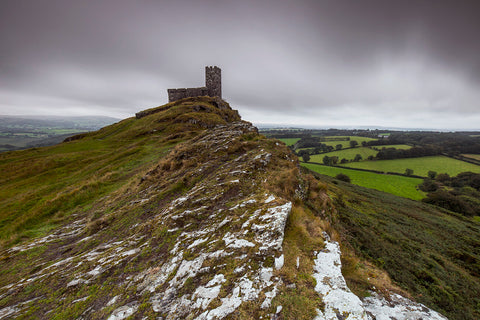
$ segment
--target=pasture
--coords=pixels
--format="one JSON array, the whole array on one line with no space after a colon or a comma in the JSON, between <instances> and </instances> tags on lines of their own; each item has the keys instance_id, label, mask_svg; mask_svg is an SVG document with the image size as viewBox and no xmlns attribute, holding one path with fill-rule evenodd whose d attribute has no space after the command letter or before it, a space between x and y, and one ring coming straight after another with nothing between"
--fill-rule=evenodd
<instances>
[{"instance_id":1,"label":"pasture","mask_svg":"<svg viewBox=\"0 0 480 320\"><path fill-rule=\"evenodd\" d=\"M352 148L342 150L334 151L327 153L315 155L311 155L311 162L315 162L322 163L325 156L330 156L328 157L337 156L339 159L339 161L344 158L348 160L353 160L357 154L361 155L363 160L367 159L370 156L375 156L378 151L371 149L367 147L358 147Z\"/></svg>"},{"instance_id":2,"label":"pasture","mask_svg":"<svg viewBox=\"0 0 480 320\"><path fill-rule=\"evenodd\" d=\"M438 173L446 173L451 176L455 176L462 172L466 172L471 171L471 172L480 173L480 166L469 163L444 156L432 156L428 157L412 158L402 159L369 161L356 162L344 164L348 167L387 172L405 173L406 168L413 169L413 174L426 177L428 175L428 171L434 171Z\"/></svg>"},{"instance_id":3,"label":"pasture","mask_svg":"<svg viewBox=\"0 0 480 320\"><path fill-rule=\"evenodd\" d=\"M417 200L421 200L426 194L416 188L423 180L418 178L414 178L401 176L380 174L347 169L343 168L306 163L301 163L301 165L311 170L324 175L334 177L340 173L347 174L350 178L352 184L381 191L406 198Z\"/></svg>"},{"instance_id":4,"label":"pasture","mask_svg":"<svg viewBox=\"0 0 480 320\"><path fill-rule=\"evenodd\" d=\"M299 139L300 141L300 138L279 138L277 139L283 142L288 146L294 145Z\"/></svg>"},{"instance_id":5,"label":"pasture","mask_svg":"<svg viewBox=\"0 0 480 320\"><path fill-rule=\"evenodd\" d=\"M376 149L381 150L383 147L388 148L393 148L401 150L407 150L412 148L413 147L405 144L398 144L396 145L389 145L375 146Z\"/></svg>"}]
</instances>

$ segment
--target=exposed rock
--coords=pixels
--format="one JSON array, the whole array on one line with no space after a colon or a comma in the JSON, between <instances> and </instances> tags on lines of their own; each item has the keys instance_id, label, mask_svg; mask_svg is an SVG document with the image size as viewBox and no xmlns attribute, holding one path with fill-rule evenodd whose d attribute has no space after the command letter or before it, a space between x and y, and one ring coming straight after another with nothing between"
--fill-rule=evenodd
<instances>
[{"instance_id":1,"label":"exposed rock","mask_svg":"<svg viewBox=\"0 0 480 320\"><path fill-rule=\"evenodd\" d=\"M141 319L220 319L228 317L240 318L247 311L251 318L283 319L287 304L279 305L280 293L301 289L301 285L282 281L282 271L289 262L283 248L287 220L297 206L309 194L302 183L295 158L287 147L259 136L256 128L244 121L223 100L186 99L137 114L138 119L157 113L157 122L188 123L196 126L195 132L183 143L178 143L158 162L139 173L136 181L117 192L93 204L91 209L82 209L69 217L69 222L48 235L27 243L22 243L0 253L0 262L14 261L26 269L20 274L0 275L0 319L19 317L45 319L56 318L101 319L118 320L130 317ZM315 319L446 319L433 311L395 294L388 300L375 293L362 300L350 291L341 273L340 246L325 235L325 248L315 255L314 276L318 295L310 287L315 306L320 307L318 296L325 306ZM292 270L301 273L306 265L312 266L311 251L320 250L322 241L318 241L315 248L301 258L295 253ZM178 133L182 127L175 127L171 134L174 138L185 137ZM214 120L195 113L210 113L216 111ZM186 113L167 114L173 108L179 108Z\"/></svg>"},{"instance_id":2,"label":"exposed rock","mask_svg":"<svg viewBox=\"0 0 480 320\"><path fill-rule=\"evenodd\" d=\"M318 310L318 315L314 320L336 320L340 319L357 320L422 320L445 320L445 317L421 304L412 301L395 293L389 293L390 297L389 301L377 293L371 292L372 295L362 300L350 291L341 272L341 255L339 243L330 240L328 235L324 233L326 242L325 249L320 252L316 255L314 270L314 276L317 281L316 290L322 297L325 307L323 311Z\"/></svg>"},{"instance_id":3,"label":"exposed rock","mask_svg":"<svg viewBox=\"0 0 480 320\"><path fill-rule=\"evenodd\" d=\"M165 319L219 319L233 313L245 301L258 301L259 308L265 309L265 315L274 312L270 308L282 282L274 273L274 268L280 269L285 261L282 251L285 224L292 207L292 202L269 193L263 186L270 173L264 175L273 155L263 148L259 149L241 137L258 131L247 122L235 122L228 125L215 127L171 151L165 160L178 163L177 167L165 169L163 164L147 173L137 192L126 199L127 208L150 208L153 203L161 203L147 219L137 221L126 233L106 237L109 226L93 234L88 233L87 219L80 217L51 235L10 249L8 254L16 254L44 246L53 246L60 241L67 243L62 250L64 254L38 265L29 279L21 279L0 289L0 297L20 295L32 282L41 287L50 282L56 282L64 299L78 305L90 304L82 316L89 319L105 316L109 319L123 319L136 314L142 301L149 307L147 311ZM75 292L88 292L88 288L100 285L112 280L119 289L105 297L76 296ZM167 201L162 200L160 193L181 180L198 181L185 191ZM21 315L32 306L25 302L0 309L0 315L8 316ZM39 312L39 317L46 318L46 313ZM135 267L130 272L128 265ZM147 253L157 250L155 255Z\"/></svg>"}]
</instances>

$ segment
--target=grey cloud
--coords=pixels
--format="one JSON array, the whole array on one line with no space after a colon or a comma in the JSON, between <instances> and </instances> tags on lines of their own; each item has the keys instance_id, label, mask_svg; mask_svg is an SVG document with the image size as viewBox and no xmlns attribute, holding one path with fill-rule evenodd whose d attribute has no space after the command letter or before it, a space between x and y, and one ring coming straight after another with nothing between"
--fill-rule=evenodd
<instances>
[{"instance_id":1,"label":"grey cloud","mask_svg":"<svg viewBox=\"0 0 480 320\"><path fill-rule=\"evenodd\" d=\"M444 1L422 0L414 2L383 0L342 1L331 0L275 1L197 1L111 0L99 1L23 0L4 0L0 5L0 98L0 113L39 112L92 112L128 116L139 110L166 103L166 88L203 85L203 69L205 65L219 65L223 71L223 92L226 99L254 122L329 123L339 125L342 120L356 125L391 123L406 127L413 122L417 126L449 125L459 127L479 127L472 121L478 118L480 67L480 44L476 39L480 31L480 4L476 1ZM470 123L461 119L468 115Z\"/></svg>"}]
</instances>

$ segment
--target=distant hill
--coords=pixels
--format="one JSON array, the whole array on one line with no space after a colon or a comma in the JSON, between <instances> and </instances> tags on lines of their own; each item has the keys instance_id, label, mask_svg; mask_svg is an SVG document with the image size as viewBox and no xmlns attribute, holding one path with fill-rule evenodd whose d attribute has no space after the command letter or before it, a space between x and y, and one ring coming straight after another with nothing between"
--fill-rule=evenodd
<instances>
[{"instance_id":1,"label":"distant hill","mask_svg":"<svg viewBox=\"0 0 480 320\"><path fill-rule=\"evenodd\" d=\"M10 116L0 115L0 151L7 151L23 149L33 147L53 145L59 143L69 136L82 132L94 131L118 121L119 119L109 117L99 116L64 117L58 116Z\"/></svg>"},{"instance_id":2,"label":"distant hill","mask_svg":"<svg viewBox=\"0 0 480 320\"><path fill-rule=\"evenodd\" d=\"M0 153L0 318L43 319L321 319L447 319L478 319L480 281L478 277L480 223L433 206L350 185L328 177L310 174L302 169L297 158L283 142L263 136L224 101L217 98L199 97L184 99L145 111L94 132L75 135L59 145Z\"/></svg>"}]
</instances>

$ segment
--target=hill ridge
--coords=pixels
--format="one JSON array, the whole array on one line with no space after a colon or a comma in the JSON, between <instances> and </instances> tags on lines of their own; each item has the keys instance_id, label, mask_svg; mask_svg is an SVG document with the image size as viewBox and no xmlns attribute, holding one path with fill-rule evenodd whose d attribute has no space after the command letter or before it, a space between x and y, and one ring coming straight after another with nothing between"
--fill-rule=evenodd
<instances>
[{"instance_id":1,"label":"hill ridge","mask_svg":"<svg viewBox=\"0 0 480 320\"><path fill-rule=\"evenodd\" d=\"M46 204L30 212L32 221L56 223L56 227L25 240L31 230L5 241L0 256L3 270L0 274L0 317L102 319L149 318L178 319L260 319L332 319L341 310L344 315L356 319L371 319L373 313L392 304L381 296L370 298L383 308L367 309L367 300L361 296L362 310L339 309L344 293L338 293L336 284L316 276L325 266L324 261L336 261L335 276L341 278L340 251L328 249L329 244L338 243L342 237L330 224L338 213L328 193L328 186L312 176L301 173L298 160L284 144L261 136L253 125L241 119L231 107L217 108L213 98L201 97L182 100L157 108L138 118L131 118L58 146L11 155L15 157L28 156L31 162L36 156L49 157L52 164L15 175L9 183L17 183L31 176L51 172L57 181L74 171L81 179L72 186L58 186L52 194L40 189L36 196ZM404 292L386 280L378 281L382 271L366 263L355 271L355 277L367 272L373 277L365 282L388 297L389 292ZM321 282L340 298L330 304L327 293L318 288ZM415 306L411 300L402 300L390 307ZM422 315L437 319L437 314L421 306ZM67 166L76 154L78 166ZM337 255L329 260L321 257L330 253ZM69 205L62 204L72 198L79 200ZM49 220L44 211L48 209L53 218ZM19 222L16 229L30 227ZM2 162L12 161L5 155Z\"/></svg>"}]
</instances>

